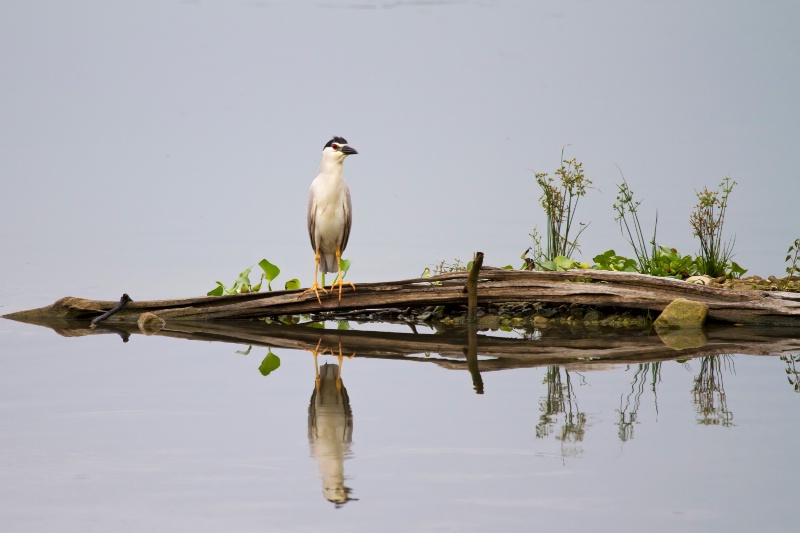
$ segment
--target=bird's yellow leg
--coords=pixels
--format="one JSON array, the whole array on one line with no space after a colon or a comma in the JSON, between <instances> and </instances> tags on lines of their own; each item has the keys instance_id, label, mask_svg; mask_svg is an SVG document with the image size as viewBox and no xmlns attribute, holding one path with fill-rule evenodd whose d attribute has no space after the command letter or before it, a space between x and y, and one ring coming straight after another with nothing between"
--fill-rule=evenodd
<instances>
[{"instance_id":1,"label":"bird's yellow leg","mask_svg":"<svg viewBox=\"0 0 800 533\"><path fill-rule=\"evenodd\" d=\"M313 283L310 288L302 292L298 297L298 299L308 293L313 291L315 294L320 305L322 305L318 290L322 290L327 296L328 292L323 286L321 286L317 283L319 271L320 255L319 251L316 251L315 256L315 268L314 279Z\"/></svg>"},{"instance_id":2,"label":"bird's yellow leg","mask_svg":"<svg viewBox=\"0 0 800 533\"><path fill-rule=\"evenodd\" d=\"M341 269L341 251L339 247L337 247L336 254L336 258L338 271L338 275L336 280L331 286L332 292L337 284L339 287L339 300L341 300L342 292L342 288L345 283L349 284L351 288L355 291L355 285L351 282L343 282L343 273Z\"/></svg>"},{"instance_id":3,"label":"bird's yellow leg","mask_svg":"<svg viewBox=\"0 0 800 533\"><path fill-rule=\"evenodd\" d=\"M354 353L348 356L344 356L342 353L342 345L343 344L339 343L339 352L337 357L339 366L337 378L336 382L337 390L341 391L342 385L342 379L341 377L343 365L343 358L346 357L350 359L356 355L355 351Z\"/></svg>"},{"instance_id":4,"label":"bird's yellow leg","mask_svg":"<svg viewBox=\"0 0 800 533\"><path fill-rule=\"evenodd\" d=\"M319 392L320 384L320 377L319 372L318 361L319 347L321 343L321 339L320 339L314 351L312 352L313 354L315 370L315 389Z\"/></svg>"}]
</instances>

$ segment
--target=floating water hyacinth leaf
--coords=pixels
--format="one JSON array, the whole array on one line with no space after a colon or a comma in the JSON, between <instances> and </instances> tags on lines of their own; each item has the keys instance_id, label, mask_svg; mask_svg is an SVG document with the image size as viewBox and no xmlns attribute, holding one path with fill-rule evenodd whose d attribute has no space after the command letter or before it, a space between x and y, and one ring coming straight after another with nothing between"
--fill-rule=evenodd
<instances>
[{"instance_id":1,"label":"floating water hyacinth leaf","mask_svg":"<svg viewBox=\"0 0 800 533\"><path fill-rule=\"evenodd\" d=\"M259 368L260 373L264 376L266 376L280 367L280 358L276 355L271 352L270 348L267 355L262 362Z\"/></svg>"},{"instance_id":2,"label":"floating water hyacinth leaf","mask_svg":"<svg viewBox=\"0 0 800 533\"><path fill-rule=\"evenodd\" d=\"M217 287L213 289L206 294L209 296L221 296L223 295L225 291L225 287L223 283L219 281L217 281Z\"/></svg>"},{"instance_id":3,"label":"floating water hyacinth leaf","mask_svg":"<svg viewBox=\"0 0 800 533\"><path fill-rule=\"evenodd\" d=\"M280 269L275 265L271 263L266 259L263 259L257 264L261 267L268 282L268 288L271 292L271 281L275 279L280 273Z\"/></svg>"},{"instance_id":4,"label":"floating water hyacinth leaf","mask_svg":"<svg viewBox=\"0 0 800 533\"><path fill-rule=\"evenodd\" d=\"M285 289L288 290L298 290L301 288L301 284L299 280L300 279L294 278L285 283Z\"/></svg>"}]
</instances>

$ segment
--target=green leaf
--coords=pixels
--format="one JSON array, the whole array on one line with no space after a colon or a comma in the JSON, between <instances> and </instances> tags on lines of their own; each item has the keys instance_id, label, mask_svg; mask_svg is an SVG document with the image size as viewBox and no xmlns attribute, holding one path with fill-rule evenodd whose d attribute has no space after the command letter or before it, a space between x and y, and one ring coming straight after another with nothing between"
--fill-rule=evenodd
<instances>
[{"instance_id":1,"label":"green leaf","mask_svg":"<svg viewBox=\"0 0 800 533\"><path fill-rule=\"evenodd\" d=\"M743 268L735 262L732 261L731 264L730 270L734 277L738 278L745 274L748 270Z\"/></svg>"},{"instance_id":2,"label":"green leaf","mask_svg":"<svg viewBox=\"0 0 800 533\"><path fill-rule=\"evenodd\" d=\"M270 348L267 355L260 365L259 370L262 375L266 376L280 367L280 358L276 355L271 352Z\"/></svg>"},{"instance_id":3,"label":"green leaf","mask_svg":"<svg viewBox=\"0 0 800 533\"><path fill-rule=\"evenodd\" d=\"M350 321L339 321L337 326L337 330L350 330L351 328L349 322Z\"/></svg>"},{"instance_id":4,"label":"green leaf","mask_svg":"<svg viewBox=\"0 0 800 533\"><path fill-rule=\"evenodd\" d=\"M352 262L350 260L342 259L340 257L340 268L342 272L342 280L345 277L350 267Z\"/></svg>"},{"instance_id":5,"label":"green leaf","mask_svg":"<svg viewBox=\"0 0 800 533\"><path fill-rule=\"evenodd\" d=\"M206 294L209 296L222 296L226 290L224 284L221 282L217 281L217 287L213 289Z\"/></svg>"},{"instance_id":6,"label":"green leaf","mask_svg":"<svg viewBox=\"0 0 800 533\"><path fill-rule=\"evenodd\" d=\"M309 327L317 329L325 329L325 326L323 322L312 322L305 324L308 328Z\"/></svg>"},{"instance_id":7,"label":"green leaf","mask_svg":"<svg viewBox=\"0 0 800 533\"><path fill-rule=\"evenodd\" d=\"M500 268L508 270L514 270L514 267L511 265L506 265Z\"/></svg>"},{"instance_id":8,"label":"green leaf","mask_svg":"<svg viewBox=\"0 0 800 533\"><path fill-rule=\"evenodd\" d=\"M249 267L240 273L239 276L234 285L234 287L244 285L250 285L249 275L253 267Z\"/></svg>"},{"instance_id":9,"label":"green leaf","mask_svg":"<svg viewBox=\"0 0 800 533\"><path fill-rule=\"evenodd\" d=\"M556 262L552 261L543 261L539 264L542 269L542 270L549 271L553 271L557 270Z\"/></svg>"},{"instance_id":10,"label":"green leaf","mask_svg":"<svg viewBox=\"0 0 800 533\"><path fill-rule=\"evenodd\" d=\"M275 279L280 273L280 269L275 265L271 263L266 259L262 259L258 264L264 272L268 282L268 288L271 292L271 281Z\"/></svg>"},{"instance_id":11,"label":"green leaf","mask_svg":"<svg viewBox=\"0 0 800 533\"><path fill-rule=\"evenodd\" d=\"M575 267L576 262L568 257L562 256L558 256L553 259L556 265L556 270L567 270Z\"/></svg>"},{"instance_id":12,"label":"green leaf","mask_svg":"<svg viewBox=\"0 0 800 533\"><path fill-rule=\"evenodd\" d=\"M432 277L430 268L426 267L423 271L420 277Z\"/></svg>"},{"instance_id":13,"label":"green leaf","mask_svg":"<svg viewBox=\"0 0 800 533\"><path fill-rule=\"evenodd\" d=\"M294 278L285 283L285 289L288 290L298 290L301 288L301 284L299 280L300 279Z\"/></svg>"},{"instance_id":14,"label":"green leaf","mask_svg":"<svg viewBox=\"0 0 800 533\"><path fill-rule=\"evenodd\" d=\"M252 348L252 345L251 345L245 350L237 350L235 353L243 355L248 355L250 352Z\"/></svg>"}]
</instances>

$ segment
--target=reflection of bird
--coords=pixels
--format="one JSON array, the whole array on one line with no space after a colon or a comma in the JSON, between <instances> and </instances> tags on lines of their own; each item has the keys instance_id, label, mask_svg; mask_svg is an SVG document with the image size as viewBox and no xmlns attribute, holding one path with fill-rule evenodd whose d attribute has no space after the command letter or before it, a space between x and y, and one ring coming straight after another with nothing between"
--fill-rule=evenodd
<instances>
[{"instance_id":1,"label":"reflection of bird","mask_svg":"<svg viewBox=\"0 0 800 533\"><path fill-rule=\"evenodd\" d=\"M349 458L352 441L353 421L348 394L341 381L340 372L341 367L334 364L325 364L320 367L316 366L316 351L315 358L316 380L309 407L308 434L311 452L317 461L323 484L323 493L326 499L339 507L354 499L350 497L351 488L345 486L344 460Z\"/></svg>"},{"instance_id":2,"label":"reflection of bird","mask_svg":"<svg viewBox=\"0 0 800 533\"><path fill-rule=\"evenodd\" d=\"M331 291L338 283L340 300L343 283L340 265L341 255L347 244L352 222L351 201L349 189L342 176L343 162L348 155L359 153L349 146L344 138L335 135L325 146L322 153L322 159L318 174L311 184L308 197L307 214L308 229L312 247L315 252L315 270L314 281L311 287L300 295L313 291L321 305L319 291L328 292L317 283L318 272L338 272L337 280L331 285ZM354 284L348 284L355 290Z\"/></svg>"}]
</instances>

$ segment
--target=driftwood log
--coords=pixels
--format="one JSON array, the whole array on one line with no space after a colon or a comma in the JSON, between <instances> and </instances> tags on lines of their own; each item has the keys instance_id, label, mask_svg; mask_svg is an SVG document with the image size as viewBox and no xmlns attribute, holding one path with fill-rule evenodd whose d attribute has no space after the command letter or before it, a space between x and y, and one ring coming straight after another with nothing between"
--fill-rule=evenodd
<instances>
[{"instance_id":1,"label":"driftwood log","mask_svg":"<svg viewBox=\"0 0 800 533\"><path fill-rule=\"evenodd\" d=\"M574 303L590 306L640 309L658 313L675 299L682 298L703 303L709 308L708 320L728 323L771 326L800 326L800 294L796 293L713 288L678 280L631 273L589 270L574 270L555 272L521 271L484 267L480 271L477 287L478 304L520 302ZM135 323L143 313L151 313L170 323L176 321L247 319L322 312L338 313L376 309L416 307L467 303L468 295L465 289L468 272L455 272L428 278L419 278L390 282L357 284L354 292L348 291L340 301L334 297L323 299L321 307L313 294L300 296L301 291L280 291L153 301L132 301L104 323ZM46 307L9 314L6 318L28 322L34 322L55 318L68 318L88 321L112 309L118 302L65 297Z\"/></svg>"}]
</instances>

